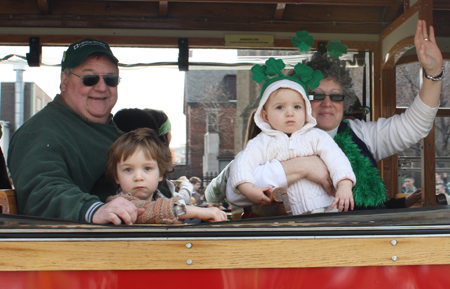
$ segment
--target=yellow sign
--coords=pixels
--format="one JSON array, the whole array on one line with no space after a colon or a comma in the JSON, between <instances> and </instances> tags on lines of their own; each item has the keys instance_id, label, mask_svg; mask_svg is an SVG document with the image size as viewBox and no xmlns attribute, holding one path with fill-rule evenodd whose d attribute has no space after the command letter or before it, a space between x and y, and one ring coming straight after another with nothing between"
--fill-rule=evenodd
<instances>
[{"instance_id":1,"label":"yellow sign","mask_svg":"<svg viewBox=\"0 0 450 289\"><path fill-rule=\"evenodd\" d=\"M225 45L228 46L248 46L265 47L269 47L274 46L274 36L272 35L225 35Z\"/></svg>"}]
</instances>

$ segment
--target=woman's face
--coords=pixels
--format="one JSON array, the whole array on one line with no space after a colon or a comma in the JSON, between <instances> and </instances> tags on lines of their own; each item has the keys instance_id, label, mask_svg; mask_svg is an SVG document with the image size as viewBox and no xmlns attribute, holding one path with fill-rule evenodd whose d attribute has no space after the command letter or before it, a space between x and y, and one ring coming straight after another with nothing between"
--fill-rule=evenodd
<instances>
[{"instance_id":1,"label":"woman's face","mask_svg":"<svg viewBox=\"0 0 450 289\"><path fill-rule=\"evenodd\" d=\"M335 102L330 100L329 94L341 94L343 93L341 85L332 79L323 79L318 87L311 91L324 93L327 95L324 100L320 101L311 100L312 115L316 118L317 122L317 127L325 131L330 131L338 127L343 118L343 101L339 102Z\"/></svg>"}]
</instances>

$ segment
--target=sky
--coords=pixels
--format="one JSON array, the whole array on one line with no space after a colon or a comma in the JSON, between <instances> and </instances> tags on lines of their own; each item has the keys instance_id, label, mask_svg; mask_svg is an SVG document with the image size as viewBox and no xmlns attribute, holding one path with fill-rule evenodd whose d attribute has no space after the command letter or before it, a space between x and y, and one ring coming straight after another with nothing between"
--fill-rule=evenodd
<instances>
[{"instance_id":1,"label":"sky","mask_svg":"<svg viewBox=\"0 0 450 289\"><path fill-rule=\"evenodd\" d=\"M183 113L184 79L185 72L178 71L178 67L150 68L120 68L121 83L119 85L119 98L112 112L113 114L123 108L149 108L163 110L168 116L172 124L172 138L171 147L177 147L186 142L186 119ZM16 74L11 63L25 63L24 82L34 82L52 98L59 92L61 66L51 67L46 66L36 67L30 67L20 58L15 57L7 62L0 62L0 82L15 82ZM176 62L178 58L178 49L113 48L113 54L118 58L120 63L131 63ZM46 64L60 64L62 55L66 47L42 47L43 58L42 62ZM0 46L0 59L10 54L25 56L29 51L29 47L5 46Z\"/></svg>"}]
</instances>

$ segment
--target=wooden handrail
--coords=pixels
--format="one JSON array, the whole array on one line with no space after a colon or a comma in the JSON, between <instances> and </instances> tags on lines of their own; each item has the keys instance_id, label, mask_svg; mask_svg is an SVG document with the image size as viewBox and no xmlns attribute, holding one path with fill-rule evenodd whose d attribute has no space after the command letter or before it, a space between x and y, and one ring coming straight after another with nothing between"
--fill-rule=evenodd
<instances>
[{"instance_id":1,"label":"wooden handrail","mask_svg":"<svg viewBox=\"0 0 450 289\"><path fill-rule=\"evenodd\" d=\"M18 214L17 203L16 198L16 194L15 190L9 189L5 190L0 190L0 201L1 213L4 214Z\"/></svg>"}]
</instances>

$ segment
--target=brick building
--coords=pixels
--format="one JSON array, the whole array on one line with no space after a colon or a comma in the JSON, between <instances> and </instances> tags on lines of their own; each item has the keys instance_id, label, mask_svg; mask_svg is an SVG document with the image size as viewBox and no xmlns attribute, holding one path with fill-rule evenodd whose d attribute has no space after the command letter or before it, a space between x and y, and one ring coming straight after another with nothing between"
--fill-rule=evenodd
<instances>
[{"instance_id":1,"label":"brick building","mask_svg":"<svg viewBox=\"0 0 450 289\"><path fill-rule=\"evenodd\" d=\"M0 99L0 119L2 123L3 136L1 140L1 145L3 152L6 158L9 145L9 139L17 128L15 118L16 114L15 89L16 82L1 82ZM42 89L33 82L25 82L23 89L24 96L23 111L23 120L24 122L44 107L52 100Z\"/></svg>"},{"instance_id":2,"label":"brick building","mask_svg":"<svg viewBox=\"0 0 450 289\"><path fill-rule=\"evenodd\" d=\"M185 105L184 109L187 121L186 160L186 169L190 172L189 176L197 176L202 177L206 174L215 174L221 171L234 157L234 121L236 114L236 71L232 70L193 70L185 73L185 95L184 99Z\"/></svg>"}]
</instances>

